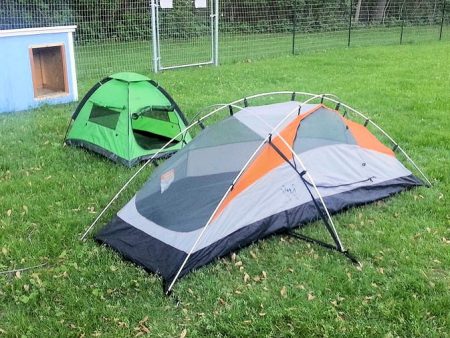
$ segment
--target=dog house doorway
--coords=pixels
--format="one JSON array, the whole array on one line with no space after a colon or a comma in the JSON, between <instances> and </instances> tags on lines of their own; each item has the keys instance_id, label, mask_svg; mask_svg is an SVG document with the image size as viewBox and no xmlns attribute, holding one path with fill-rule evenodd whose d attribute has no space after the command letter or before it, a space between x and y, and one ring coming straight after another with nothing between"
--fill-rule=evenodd
<instances>
[{"instance_id":1,"label":"dog house doorway","mask_svg":"<svg viewBox=\"0 0 450 338\"><path fill-rule=\"evenodd\" d=\"M34 91L35 98L43 98L68 95L69 91L68 87L65 52L63 44L52 44L54 45L34 46L30 47L29 49Z\"/></svg>"}]
</instances>

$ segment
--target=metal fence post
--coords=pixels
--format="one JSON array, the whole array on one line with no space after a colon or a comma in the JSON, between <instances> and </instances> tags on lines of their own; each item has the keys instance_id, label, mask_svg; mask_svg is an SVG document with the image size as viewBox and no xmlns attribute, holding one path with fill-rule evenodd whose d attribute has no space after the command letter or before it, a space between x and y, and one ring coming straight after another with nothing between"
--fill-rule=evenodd
<instances>
[{"instance_id":1,"label":"metal fence post","mask_svg":"<svg viewBox=\"0 0 450 338\"><path fill-rule=\"evenodd\" d=\"M348 35L348 47L350 47L351 41L351 37L352 19L352 14L353 0L350 0L349 16L349 20Z\"/></svg>"},{"instance_id":2,"label":"metal fence post","mask_svg":"<svg viewBox=\"0 0 450 338\"><path fill-rule=\"evenodd\" d=\"M404 18L403 8L402 6L401 13L401 21L402 19L401 26L400 43L401 46L403 39L404 27L404 23L405 19Z\"/></svg>"},{"instance_id":3,"label":"metal fence post","mask_svg":"<svg viewBox=\"0 0 450 338\"><path fill-rule=\"evenodd\" d=\"M296 4L296 1L294 1L293 9L293 13L292 20L293 21L292 26L292 54L295 55L296 30L297 22Z\"/></svg>"},{"instance_id":4,"label":"metal fence post","mask_svg":"<svg viewBox=\"0 0 450 338\"><path fill-rule=\"evenodd\" d=\"M400 45L401 45L403 40L404 24L404 19L402 19L401 28L400 41Z\"/></svg>"},{"instance_id":5,"label":"metal fence post","mask_svg":"<svg viewBox=\"0 0 450 338\"><path fill-rule=\"evenodd\" d=\"M441 22L440 31L439 40L442 40L443 28L445 18L446 4L446 2L448 1L444 0L443 1L442 15Z\"/></svg>"},{"instance_id":6,"label":"metal fence post","mask_svg":"<svg viewBox=\"0 0 450 338\"><path fill-rule=\"evenodd\" d=\"M151 17L152 37L152 41L153 61L153 71L158 74L158 58L157 35L156 28L157 30L156 19L156 1L158 0L151 0Z\"/></svg>"},{"instance_id":7,"label":"metal fence post","mask_svg":"<svg viewBox=\"0 0 450 338\"><path fill-rule=\"evenodd\" d=\"M214 20L215 24L214 37L214 65L217 66L219 65L219 0L215 0L214 2L215 10L215 16Z\"/></svg>"}]
</instances>

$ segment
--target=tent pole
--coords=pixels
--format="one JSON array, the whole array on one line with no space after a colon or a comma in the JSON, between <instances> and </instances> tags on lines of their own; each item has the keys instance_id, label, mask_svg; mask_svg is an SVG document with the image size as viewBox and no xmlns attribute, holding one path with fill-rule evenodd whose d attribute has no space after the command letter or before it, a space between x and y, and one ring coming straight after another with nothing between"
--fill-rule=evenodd
<instances>
[{"instance_id":1,"label":"tent pole","mask_svg":"<svg viewBox=\"0 0 450 338\"><path fill-rule=\"evenodd\" d=\"M190 250L183 262L169 286L166 292L166 295L169 295L174 284L178 278L182 270L186 264L189 258L192 254L209 225L220 206L227 196L232 189L237 180L248 166L256 155L266 142L266 138L258 147L251 157L249 159L237 176L228 189L218 204L216 208L208 220L206 224L197 238Z\"/></svg>"},{"instance_id":2,"label":"tent pole","mask_svg":"<svg viewBox=\"0 0 450 338\"><path fill-rule=\"evenodd\" d=\"M233 181L230 186L227 190L218 204L200 233L186 257L177 272L166 291L167 296L170 292L186 264L188 260L194 251L216 214L220 207L244 172L248 167L261 148L263 147L272 136L272 133L278 129L291 115L298 112L298 107L289 112L272 130L261 143L240 171ZM321 95L315 95L304 102L299 106L309 103L315 99L320 98ZM239 102L243 100L239 100Z\"/></svg>"},{"instance_id":3,"label":"tent pole","mask_svg":"<svg viewBox=\"0 0 450 338\"><path fill-rule=\"evenodd\" d=\"M336 244L338 251L342 252L346 252L341 240L340 239L330 213L312 177L307 170L303 162L286 140L282 136L277 133L277 135L284 144L289 150L302 167L303 173L300 173L275 145L271 144L272 146L283 159L288 162L295 171L299 174L301 179L309 193L324 222L332 237ZM303 175L307 175L308 178L313 186L314 190L319 198L327 217L325 218L317 204L317 203L313 195L303 177Z\"/></svg>"}]
</instances>

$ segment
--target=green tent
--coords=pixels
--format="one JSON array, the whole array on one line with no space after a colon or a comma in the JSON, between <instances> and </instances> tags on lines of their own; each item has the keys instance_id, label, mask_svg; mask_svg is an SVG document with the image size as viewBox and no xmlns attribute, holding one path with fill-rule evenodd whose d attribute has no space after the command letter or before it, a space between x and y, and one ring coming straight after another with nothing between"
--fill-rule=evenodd
<instances>
[{"instance_id":1,"label":"green tent","mask_svg":"<svg viewBox=\"0 0 450 338\"><path fill-rule=\"evenodd\" d=\"M114 161L130 166L154 156L166 143L175 138L170 145L158 156L167 156L180 149L192 139L188 133L181 133L188 124L183 114L177 105L167 92L155 82L142 75L134 73L117 73L106 78L97 83L84 97L73 114L65 142L69 145L83 147L103 155Z\"/></svg>"}]
</instances>

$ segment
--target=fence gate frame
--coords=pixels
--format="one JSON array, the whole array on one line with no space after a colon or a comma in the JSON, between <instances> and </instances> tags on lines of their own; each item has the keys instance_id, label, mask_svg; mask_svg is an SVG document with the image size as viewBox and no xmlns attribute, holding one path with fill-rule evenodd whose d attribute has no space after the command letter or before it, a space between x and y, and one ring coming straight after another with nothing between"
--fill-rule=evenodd
<instances>
[{"instance_id":1,"label":"fence gate frame","mask_svg":"<svg viewBox=\"0 0 450 338\"><path fill-rule=\"evenodd\" d=\"M160 38L160 25L159 16L160 0L151 0L151 18L152 40L153 64L153 70L155 74L163 70L181 68L205 65L213 65L218 66L219 62L219 0L207 0L211 8L210 16L211 34L211 60L206 62L202 62L169 66L163 66L161 61Z\"/></svg>"}]
</instances>

